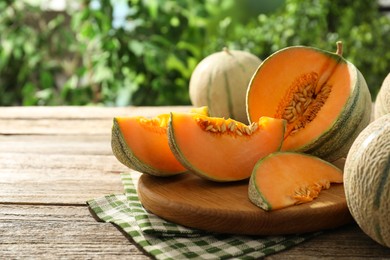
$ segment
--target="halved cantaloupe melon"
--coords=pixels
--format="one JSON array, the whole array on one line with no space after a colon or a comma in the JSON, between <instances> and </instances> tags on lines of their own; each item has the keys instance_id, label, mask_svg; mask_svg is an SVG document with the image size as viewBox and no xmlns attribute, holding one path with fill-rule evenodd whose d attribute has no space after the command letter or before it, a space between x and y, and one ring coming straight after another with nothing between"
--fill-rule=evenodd
<instances>
[{"instance_id":1,"label":"halved cantaloupe melon","mask_svg":"<svg viewBox=\"0 0 390 260\"><path fill-rule=\"evenodd\" d=\"M209 117L197 114L189 114L171 113L168 129L168 138L171 149L176 157L187 169L201 177L212 180L224 182L241 180L249 178L255 163L261 158L271 153L279 150L283 139L285 127L285 120L265 117L260 118L257 122L247 125L232 119L227 119L215 117Z\"/></svg>"},{"instance_id":2,"label":"halved cantaloupe melon","mask_svg":"<svg viewBox=\"0 0 390 260\"><path fill-rule=\"evenodd\" d=\"M301 153L287 152L276 152L258 161L255 166L251 175L248 190L249 198L254 204L267 211L285 208L286 207L311 201L318 196L322 189L328 189L331 183L343 183L343 178L342 171L335 166L317 157Z\"/></svg>"},{"instance_id":3,"label":"halved cantaloupe melon","mask_svg":"<svg viewBox=\"0 0 390 260\"><path fill-rule=\"evenodd\" d=\"M152 118L147 118L142 116L126 117L115 117L113 123L111 144L113 153L120 162L126 166L137 171L157 176L167 176L179 174L188 171L177 160L171 151L168 144L167 127L170 115L168 114L162 114ZM208 107L195 107L190 109L190 113L208 115Z\"/></svg>"},{"instance_id":4,"label":"halved cantaloupe melon","mask_svg":"<svg viewBox=\"0 0 390 260\"><path fill-rule=\"evenodd\" d=\"M287 129L282 151L295 151L309 153L327 160L333 161L345 156L357 135L370 123L371 109L371 97L364 78L356 67L342 57L342 46L339 42L336 54L311 47L301 46L294 46L283 49L273 54L263 62L253 76L248 88L247 97L247 112L250 123L263 116L287 119Z\"/></svg>"}]
</instances>

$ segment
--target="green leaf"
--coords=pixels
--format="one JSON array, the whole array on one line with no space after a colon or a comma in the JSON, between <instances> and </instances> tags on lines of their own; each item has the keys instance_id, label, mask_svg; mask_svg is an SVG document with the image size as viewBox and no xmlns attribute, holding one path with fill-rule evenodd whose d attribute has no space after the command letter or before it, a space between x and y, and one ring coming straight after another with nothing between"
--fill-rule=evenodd
<instances>
[{"instance_id":1,"label":"green leaf","mask_svg":"<svg viewBox=\"0 0 390 260\"><path fill-rule=\"evenodd\" d=\"M22 89L23 98L22 103L25 106L29 106L36 105L38 100L35 94L36 92L36 87L33 83L29 82L25 84Z\"/></svg>"},{"instance_id":2,"label":"green leaf","mask_svg":"<svg viewBox=\"0 0 390 260\"><path fill-rule=\"evenodd\" d=\"M135 40L131 40L128 44L130 50L138 57L142 56L144 54L145 46L144 44L139 41Z\"/></svg>"},{"instance_id":3,"label":"green leaf","mask_svg":"<svg viewBox=\"0 0 390 260\"><path fill-rule=\"evenodd\" d=\"M42 87L42 88L49 89L53 87L54 85L54 79L52 75L52 74L47 71L41 71L40 74L40 83Z\"/></svg>"}]
</instances>

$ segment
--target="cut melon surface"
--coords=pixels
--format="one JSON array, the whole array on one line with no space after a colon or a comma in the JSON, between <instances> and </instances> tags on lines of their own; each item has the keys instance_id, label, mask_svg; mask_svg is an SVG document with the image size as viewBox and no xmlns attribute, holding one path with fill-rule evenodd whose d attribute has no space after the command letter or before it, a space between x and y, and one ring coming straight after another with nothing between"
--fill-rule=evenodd
<instances>
[{"instance_id":1,"label":"cut melon surface","mask_svg":"<svg viewBox=\"0 0 390 260\"><path fill-rule=\"evenodd\" d=\"M249 177L256 162L261 158L280 149L284 135L285 125L285 120L263 117L251 125L246 125L232 119L228 119L198 115L171 113L171 116L168 128L168 138L171 149L176 157L187 169L203 178L221 182L243 180Z\"/></svg>"},{"instance_id":2,"label":"cut melon surface","mask_svg":"<svg viewBox=\"0 0 390 260\"><path fill-rule=\"evenodd\" d=\"M322 189L328 189L331 183L343 183L343 177L342 171L334 165L316 157L301 153L287 152L277 152L271 154L257 162L251 175L248 190L249 198L254 204L267 211L280 209L297 204L309 202L317 197Z\"/></svg>"}]
</instances>

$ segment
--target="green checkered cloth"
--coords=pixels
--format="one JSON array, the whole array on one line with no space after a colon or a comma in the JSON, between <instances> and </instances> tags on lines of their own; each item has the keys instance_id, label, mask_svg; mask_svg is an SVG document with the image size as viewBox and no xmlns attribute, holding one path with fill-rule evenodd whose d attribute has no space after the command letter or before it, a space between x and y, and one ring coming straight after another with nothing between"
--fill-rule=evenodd
<instances>
[{"instance_id":1,"label":"green checkered cloth","mask_svg":"<svg viewBox=\"0 0 390 260\"><path fill-rule=\"evenodd\" d=\"M136 187L140 174L133 172L130 174L121 174L122 181L125 189L125 194L115 195L110 195L86 202L100 220L116 224L147 252L156 259L257 259L287 249L319 234L320 232L306 234L302 234L283 236L250 236L219 234L211 233L178 225L162 219L144 209L138 198Z\"/></svg>"}]
</instances>

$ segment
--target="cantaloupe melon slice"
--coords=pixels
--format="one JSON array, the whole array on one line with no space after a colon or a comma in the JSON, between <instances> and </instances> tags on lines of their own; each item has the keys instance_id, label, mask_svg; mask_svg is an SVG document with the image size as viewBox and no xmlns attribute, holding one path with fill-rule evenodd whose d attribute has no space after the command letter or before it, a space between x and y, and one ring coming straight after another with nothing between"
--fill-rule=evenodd
<instances>
[{"instance_id":1,"label":"cantaloupe melon slice","mask_svg":"<svg viewBox=\"0 0 390 260\"><path fill-rule=\"evenodd\" d=\"M140 116L132 117L120 117L114 118L112 133L112 149L113 153L120 162L126 166L137 171L157 176L166 176L173 175L185 172L186 170L176 159L170 150L167 139L166 126L169 118L169 114L163 114L151 119Z\"/></svg>"},{"instance_id":2,"label":"cantaloupe melon slice","mask_svg":"<svg viewBox=\"0 0 390 260\"><path fill-rule=\"evenodd\" d=\"M335 166L319 158L306 154L290 152L276 152L258 161L255 166L251 175L248 190L249 198L254 204L267 211L285 208L286 207L311 201L317 197L322 189L328 189L331 183L343 183L343 178L342 171Z\"/></svg>"},{"instance_id":3,"label":"cantaloupe melon slice","mask_svg":"<svg viewBox=\"0 0 390 260\"><path fill-rule=\"evenodd\" d=\"M178 174L188 171L177 160L170 150L168 143L167 130L167 126L170 114L161 114L152 118L148 118L143 116L121 117L116 117L113 121L111 145L113 153L120 162L131 169L156 176L169 176ZM190 109L190 113L197 114L208 115L208 107L194 107Z\"/></svg>"},{"instance_id":4,"label":"cantaloupe melon slice","mask_svg":"<svg viewBox=\"0 0 390 260\"><path fill-rule=\"evenodd\" d=\"M176 157L187 169L201 177L212 180L224 182L241 180L249 178L255 163L261 158L280 149L284 135L285 125L285 120L266 117L262 117L256 122L250 125L246 125L232 119L227 119L216 117L209 117L197 114L189 114L171 113L171 116L168 128L168 139L171 149Z\"/></svg>"}]
</instances>

